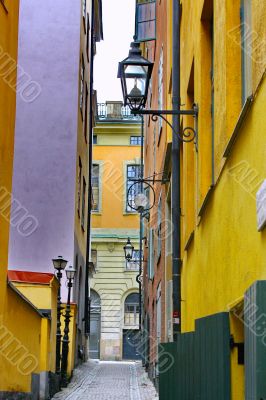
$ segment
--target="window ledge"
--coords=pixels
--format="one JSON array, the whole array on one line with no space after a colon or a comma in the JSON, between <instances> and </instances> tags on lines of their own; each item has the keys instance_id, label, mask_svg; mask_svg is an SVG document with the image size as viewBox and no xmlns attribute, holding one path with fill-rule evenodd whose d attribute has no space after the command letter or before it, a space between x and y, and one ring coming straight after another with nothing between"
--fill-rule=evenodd
<instances>
[{"instance_id":1,"label":"window ledge","mask_svg":"<svg viewBox=\"0 0 266 400\"><path fill-rule=\"evenodd\" d=\"M201 217L202 217L203 214L205 210L210 198L213 191L214 186L210 186L210 187L203 201L203 203L202 203L198 212L198 216Z\"/></svg>"},{"instance_id":2,"label":"window ledge","mask_svg":"<svg viewBox=\"0 0 266 400\"><path fill-rule=\"evenodd\" d=\"M126 216L134 215L134 216L138 215L138 214L137 210L136 212L124 212L123 215Z\"/></svg>"},{"instance_id":3,"label":"window ledge","mask_svg":"<svg viewBox=\"0 0 266 400\"><path fill-rule=\"evenodd\" d=\"M0 5L2 5L2 8L3 6L5 12L8 13L8 10L4 1L5 0L0 0Z\"/></svg>"},{"instance_id":4,"label":"window ledge","mask_svg":"<svg viewBox=\"0 0 266 400\"><path fill-rule=\"evenodd\" d=\"M226 146L223 156L223 157L227 158L230 154L234 144L236 140L241 127L247 115L252 103L253 103L254 98L252 94L251 96L248 97L242 109L235 127L232 135L229 141Z\"/></svg>"},{"instance_id":5,"label":"window ledge","mask_svg":"<svg viewBox=\"0 0 266 400\"><path fill-rule=\"evenodd\" d=\"M184 247L184 250L187 251L188 251L189 247L192 242L194 238L194 232L195 234L194 229L189 236Z\"/></svg>"}]
</instances>

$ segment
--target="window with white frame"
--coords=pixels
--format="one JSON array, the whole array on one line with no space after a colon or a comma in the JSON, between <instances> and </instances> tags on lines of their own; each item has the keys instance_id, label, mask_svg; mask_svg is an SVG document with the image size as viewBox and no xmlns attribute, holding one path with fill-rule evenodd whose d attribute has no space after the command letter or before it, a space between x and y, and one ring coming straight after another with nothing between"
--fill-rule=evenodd
<instances>
[{"instance_id":1,"label":"window with white frame","mask_svg":"<svg viewBox=\"0 0 266 400\"><path fill-rule=\"evenodd\" d=\"M93 262L95 270L97 270L97 250L95 249L91 249L91 261Z\"/></svg>"},{"instance_id":2,"label":"window with white frame","mask_svg":"<svg viewBox=\"0 0 266 400\"><path fill-rule=\"evenodd\" d=\"M82 166L81 159L79 158L78 181L78 185L77 208L78 214L80 217L80 213L81 197L81 187L82 181L81 183L82 173Z\"/></svg>"},{"instance_id":3,"label":"window with white frame","mask_svg":"<svg viewBox=\"0 0 266 400\"><path fill-rule=\"evenodd\" d=\"M158 109L161 110L163 109L163 47L161 50L159 62L158 73ZM159 125L159 127L158 134L160 138L162 127L162 120L160 117L158 123Z\"/></svg>"},{"instance_id":4,"label":"window with white frame","mask_svg":"<svg viewBox=\"0 0 266 400\"><path fill-rule=\"evenodd\" d=\"M87 4L86 0L82 0L82 6L83 18L87 17L86 16L86 2Z\"/></svg>"},{"instance_id":5,"label":"window with white frame","mask_svg":"<svg viewBox=\"0 0 266 400\"><path fill-rule=\"evenodd\" d=\"M140 250L133 250L132 259L130 261L126 261L126 270L131 271L138 271L139 269L141 258Z\"/></svg>"},{"instance_id":6,"label":"window with white frame","mask_svg":"<svg viewBox=\"0 0 266 400\"><path fill-rule=\"evenodd\" d=\"M135 205L134 200L136 195L140 193L141 193L141 183L135 183L133 186L134 180L135 179L140 178L141 174L141 166L136 164L132 165L127 165L127 177L126 186L127 198L126 211L129 212L135 212L134 207L135 209Z\"/></svg>"},{"instance_id":7,"label":"window with white frame","mask_svg":"<svg viewBox=\"0 0 266 400\"><path fill-rule=\"evenodd\" d=\"M241 37L242 59L242 103L244 104L248 97L252 95L252 44L253 40L252 25L252 8L251 4L252 0L241 0Z\"/></svg>"},{"instance_id":8,"label":"window with white frame","mask_svg":"<svg viewBox=\"0 0 266 400\"><path fill-rule=\"evenodd\" d=\"M92 211L98 212L100 208L100 204L99 203L100 199L100 195L99 190L100 192L99 183L100 179L99 175L100 169L99 164L93 164L92 173L92 195L93 199L92 204Z\"/></svg>"},{"instance_id":9,"label":"window with white frame","mask_svg":"<svg viewBox=\"0 0 266 400\"><path fill-rule=\"evenodd\" d=\"M82 202L81 219L81 225L84 230L85 228L85 215L86 199L86 182L84 176L83 178L83 183L82 198Z\"/></svg>"},{"instance_id":10,"label":"window with white frame","mask_svg":"<svg viewBox=\"0 0 266 400\"><path fill-rule=\"evenodd\" d=\"M80 72L80 109L83 116L83 112L84 96L84 81L85 71L84 60L83 56L82 56Z\"/></svg>"},{"instance_id":11,"label":"window with white frame","mask_svg":"<svg viewBox=\"0 0 266 400\"><path fill-rule=\"evenodd\" d=\"M142 137L140 136L131 136L130 139L130 145L141 145L142 139Z\"/></svg>"},{"instance_id":12,"label":"window with white frame","mask_svg":"<svg viewBox=\"0 0 266 400\"><path fill-rule=\"evenodd\" d=\"M139 319L139 294L137 293L133 293L129 295L128 295L125 301L124 310L124 325L132 326L137 325L138 325Z\"/></svg>"},{"instance_id":13,"label":"window with white frame","mask_svg":"<svg viewBox=\"0 0 266 400\"><path fill-rule=\"evenodd\" d=\"M149 237L148 244L149 248L148 253L148 277L151 281L154 277L154 232L153 228L150 228L149 233Z\"/></svg>"}]
</instances>

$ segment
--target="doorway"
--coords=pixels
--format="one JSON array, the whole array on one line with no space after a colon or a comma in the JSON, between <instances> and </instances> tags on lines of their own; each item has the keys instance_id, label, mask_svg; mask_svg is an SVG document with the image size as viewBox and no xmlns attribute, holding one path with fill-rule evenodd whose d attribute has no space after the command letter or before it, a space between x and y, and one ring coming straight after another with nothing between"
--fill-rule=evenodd
<instances>
[{"instance_id":1,"label":"doorway","mask_svg":"<svg viewBox=\"0 0 266 400\"><path fill-rule=\"evenodd\" d=\"M90 299L90 332L89 353L89 357L92 359L100 359L100 351L101 329L101 303L100 296L93 290L91 290Z\"/></svg>"}]
</instances>

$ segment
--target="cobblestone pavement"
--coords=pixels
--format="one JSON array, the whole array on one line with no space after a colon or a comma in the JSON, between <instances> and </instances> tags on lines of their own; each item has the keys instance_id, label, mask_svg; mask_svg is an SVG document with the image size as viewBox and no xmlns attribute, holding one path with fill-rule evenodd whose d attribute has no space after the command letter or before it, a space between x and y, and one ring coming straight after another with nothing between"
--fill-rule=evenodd
<instances>
[{"instance_id":1,"label":"cobblestone pavement","mask_svg":"<svg viewBox=\"0 0 266 400\"><path fill-rule=\"evenodd\" d=\"M140 363L128 362L112 362L90 361L78 367L74 372L74 375L70 384L63 390L54 396L52 400L159 400L153 385L142 367Z\"/></svg>"}]
</instances>

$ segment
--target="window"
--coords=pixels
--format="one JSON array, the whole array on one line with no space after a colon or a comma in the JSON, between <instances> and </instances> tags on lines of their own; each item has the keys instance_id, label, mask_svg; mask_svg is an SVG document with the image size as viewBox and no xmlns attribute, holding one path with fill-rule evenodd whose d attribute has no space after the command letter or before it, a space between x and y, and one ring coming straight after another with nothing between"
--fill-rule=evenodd
<instances>
[{"instance_id":1,"label":"window","mask_svg":"<svg viewBox=\"0 0 266 400\"><path fill-rule=\"evenodd\" d=\"M247 99L252 93L252 47L253 35L251 25L252 25L251 18L251 0L241 0L241 36L242 58L242 103L244 104Z\"/></svg>"},{"instance_id":2,"label":"window","mask_svg":"<svg viewBox=\"0 0 266 400\"><path fill-rule=\"evenodd\" d=\"M85 224L85 212L86 196L86 182L84 176L83 178L83 183L82 200L82 207L81 224L81 225L84 230Z\"/></svg>"},{"instance_id":3,"label":"window","mask_svg":"<svg viewBox=\"0 0 266 400\"><path fill-rule=\"evenodd\" d=\"M88 121L88 87L86 83L85 88L86 88L85 91L85 107L84 124L84 136L86 141L87 141L87 137Z\"/></svg>"},{"instance_id":4,"label":"window","mask_svg":"<svg viewBox=\"0 0 266 400\"><path fill-rule=\"evenodd\" d=\"M139 183L135 183L137 184L133 185L134 181L132 181L132 179L136 179L140 177L141 175L141 166L139 165L128 165L127 168L127 182L126 186L127 194L127 198L126 211L128 212L132 212L136 211L131 207L135 207L134 202L134 200L135 196L141 192L141 184Z\"/></svg>"},{"instance_id":5,"label":"window","mask_svg":"<svg viewBox=\"0 0 266 400\"><path fill-rule=\"evenodd\" d=\"M84 94L84 78L85 72L84 59L82 55L81 69L80 74L80 108L82 116L83 116L83 112Z\"/></svg>"},{"instance_id":6,"label":"window","mask_svg":"<svg viewBox=\"0 0 266 400\"><path fill-rule=\"evenodd\" d=\"M137 293L133 293L128 296L127 297L125 301L124 318L124 324L132 326L133 325L138 325L139 319L139 294Z\"/></svg>"},{"instance_id":7,"label":"window","mask_svg":"<svg viewBox=\"0 0 266 400\"><path fill-rule=\"evenodd\" d=\"M81 160L79 157L79 161L78 178L78 190L77 207L78 215L80 218L80 208L81 192L81 184L82 168Z\"/></svg>"},{"instance_id":8,"label":"window","mask_svg":"<svg viewBox=\"0 0 266 400\"><path fill-rule=\"evenodd\" d=\"M133 145L141 145L142 140L141 136L131 136L130 139L130 144Z\"/></svg>"},{"instance_id":9,"label":"window","mask_svg":"<svg viewBox=\"0 0 266 400\"><path fill-rule=\"evenodd\" d=\"M91 261L93 262L95 270L97 269L97 251L96 249L92 249L91 252Z\"/></svg>"},{"instance_id":10,"label":"window","mask_svg":"<svg viewBox=\"0 0 266 400\"><path fill-rule=\"evenodd\" d=\"M204 131L208 132L208 134L202 136L199 145L199 149L197 166L199 182L198 191L199 196L198 207L199 207L198 212L200 212L202 206L205 202L206 197L209 192L211 185L215 183L215 177L214 175L215 169L213 153L214 154L215 139L214 132L215 110L215 82L214 59L214 30L213 7L213 1L205 0L204 2L201 20L201 62L202 70L201 74L202 78L200 83L201 87L201 99L204 116ZM192 106L194 101L195 78L194 80L195 65L193 60L193 64L190 72L189 83L187 92L189 105ZM203 151L200 149L206 149Z\"/></svg>"},{"instance_id":11,"label":"window","mask_svg":"<svg viewBox=\"0 0 266 400\"><path fill-rule=\"evenodd\" d=\"M153 279L154 275L154 230L151 228L150 227L149 234L149 243L148 241L149 247L148 264L148 277L151 281Z\"/></svg>"},{"instance_id":12,"label":"window","mask_svg":"<svg viewBox=\"0 0 266 400\"><path fill-rule=\"evenodd\" d=\"M86 0L83 0L82 2L82 6L83 18L87 17L86 16Z\"/></svg>"},{"instance_id":13,"label":"window","mask_svg":"<svg viewBox=\"0 0 266 400\"><path fill-rule=\"evenodd\" d=\"M98 137L96 136L98 135L93 135L93 144L97 144Z\"/></svg>"},{"instance_id":14,"label":"window","mask_svg":"<svg viewBox=\"0 0 266 400\"><path fill-rule=\"evenodd\" d=\"M157 328L157 337L158 345L161 341L161 330L162 320L161 315L162 311L161 302L161 284L160 282L157 288L156 301L156 308L157 316L156 314Z\"/></svg>"},{"instance_id":15,"label":"window","mask_svg":"<svg viewBox=\"0 0 266 400\"><path fill-rule=\"evenodd\" d=\"M92 211L94 211L98 212L99 210L99 165L97 164L93 164L92 173L92 194L93 198Z\"/></svg>"},{"instance_id":16,"label":"window","mask_svg":"<svg viewBox=\"0 0 266 400\"><path fill-rule=\"evenodd\" d=\"M157 212L157 258L159 259L161 255L162 241L162 196L160 195Z\"/></svg>"},{"instance_id":17,"label":"window","mask_svg":"<svg viewBox=\"0 0 266 400\"><path fill-rule=\"evenodd\" d=\"M158 72L158 109L161 110L163 109L163 47L161 50L159 63ZM158 133L159 137L160 138L162 127L162 118L159 118L159 122L158 120L159 125L159 129Z\"/></svg>"},{"instance_id":18,"label":"window","mask_svg":"<svg viewBox=\"0 0 266 400\"><path fill-rule=\"evenodd\" d=\"M137 2L136 9L136 20L135 24L136 28L136 33L137 41L147 41L156 39L156 1L150 0L143 2Z\"/></svg>"},{"instance_id":19,"label":"window","mask_svg":"<svg viewBox=\"0 0 266 400\"><path fill-rule=\"evenodd\" d=\"M89 14L87 14L87 26L86 43L86 48L87 58L89 62L90 57L89 53L90 47L90 21Z\"/></svg>"},{"instance_id":20,"label":"window","mask_svg":"<svg viewBox=\"0 0 266 400\"><path fill-rule=\"evenodd\" d=\"M131 271L137 271L139 270L140 262L140 250L135 250L133 251L132 260L128 261L126 261L126 270Z\"/></svg>"}]
</instances>

